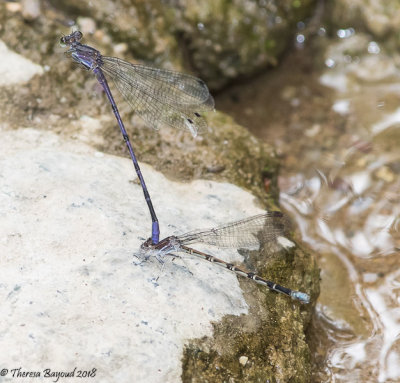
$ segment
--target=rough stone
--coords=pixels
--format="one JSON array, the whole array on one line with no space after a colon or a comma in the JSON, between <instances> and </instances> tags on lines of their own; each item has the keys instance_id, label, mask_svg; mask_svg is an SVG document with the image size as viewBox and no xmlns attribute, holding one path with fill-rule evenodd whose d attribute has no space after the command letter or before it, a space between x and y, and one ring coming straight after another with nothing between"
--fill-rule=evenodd
<instances>
[{"instance_id":1,"label":"rough stone","mask_svg":"<svg viewBox=\"0 0 400 383\"><path fill-rule=\"evenodd\" d=\"M0 3L0 36L11 50L41 66L43 72L23 84L7 83L0 89L0 135L2 139L0 184L5 232L1 236L2 255L6 250L1 287L9 316L1 341L11 352L12 362L21 361L20 344L17 349L12 336L25 337L24 350L28 362L38 354L42 359L26 368L35 368L43 362L54 362L54 369L68 370L76 360L101 361L114 368L99 367L105 381L148 378L150 371L139 368L160 361L163 381L247 380L269 379L309 381L309 351L303 334L311 315L311 306L300 305L266 290L250 281L238 280L236 276L200 261L180 260L168 262L162 273L156 261L132 265L139 244L149 235L149 220L141 192L137 183L129 183L134 173L108 104L92 75L70 64L57 44L64 28L56 20L67 20L66 14L76 15L76 8L46 7L34 24L27 24L17 9L12 12ZM278 192L276 185L278 162L271 147L259 141L228 117L217 112L208 115L209 131L194 140L189 135L169 129L154 131L144 126L115 94L134 147L140 161L160 218L163 235L212 226L247 216L267 208L275 208ZM318 271L312 258L297 246L295 251L283 252L272 258L265 253L258 254L214 253L227 261L249 260L259 273L284 285L305 290L315 297L318 293ZM134 50L118 31L114 35L107 20L90 15L99 29L85 40L108 54L112 53L114 41L128 44L130 52ZM131 336L138 333L145 336L145 343L152 346L150 353L140 353L144 345ZM164 344L175 351L170 360L166 358ZM146 39L153 32L149 31L138 44L148 48ZM238 360L242 354L250 358L244 367ZM162 318L157 305L168 309ZM187 294L182 304L179 295L182 290ZM136 375L130 375L132 366L137 366ZM135 310L150 304L148 311ZM172 308L182 317L175 320ZM76 350L75 354L65 353L66 348ZM156 172L142 162L150 163Z\"/></svg>"}]
</instances>

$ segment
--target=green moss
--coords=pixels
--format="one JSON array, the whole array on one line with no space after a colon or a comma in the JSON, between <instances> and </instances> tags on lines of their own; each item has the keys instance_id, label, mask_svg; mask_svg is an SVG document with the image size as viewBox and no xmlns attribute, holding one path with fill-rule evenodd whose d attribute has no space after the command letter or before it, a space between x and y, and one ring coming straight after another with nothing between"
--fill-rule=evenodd
<instances>
[{"instance_id":1,"label":"green moss","mask_svg":"<svg viewBox=\"0 0 400 383\"><path fill-rule=\"evenodd\" d=\"M295 0L292 2L292 6L295 8L300 8L302 6L302 2L299 0Z\"/></svg>"},{"instance_id":2,"label":"green moss","mask_svg":"<svg viewBox=\"0 0 400 383\"><path fill-rule=\"evenodd\" d=\"M182 381L187 382L306 382L310 382L310 352L304 336L304 330L310 319L309 306L292 301L287 297L272 292L245 279L240 280L250 307L249 315L243 315L239 317L227 316L220 322L214 324L214 334L212 338L204 338L190 341L184 350ZM268 263L268 267L259 267L260 264L265 264L266 253L262 254L258 262L257 269L269 279L279 281L283 284L296 288L309 291L313 287L318 285L319 273L311 257L299 248L295 250L282 252L273 261ZM241 357L246 357L248 362L244 365L239 362ZM310 276L304 280L305 285L299 286L305 275ZM318 295L318 290L313 293ZM292 267L287 266L292 263Z\"/></svg>"}]
</instances>

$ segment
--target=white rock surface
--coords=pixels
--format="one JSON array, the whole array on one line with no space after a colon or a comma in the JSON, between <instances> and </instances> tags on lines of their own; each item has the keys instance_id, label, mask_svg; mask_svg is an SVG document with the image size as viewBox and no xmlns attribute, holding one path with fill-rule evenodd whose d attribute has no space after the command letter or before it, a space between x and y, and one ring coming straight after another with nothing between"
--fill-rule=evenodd
<instances>
[{"instance_id":1,"label":"white rock surface","mask_svg":"<svg viewBox=\"0 0 400 383\"><path fill-rule=\"evenodd\" d=\"M43 74L43 68L22 56L10 50L3 41L0 40L0 86L11 85L20 83L24 83L30 80L34 75L39 74L39 75Z\"/></svg>"},{"instance_id":2,"label":"white rock surface","mask_svg":"<svg viewBox=\"0 0 400 383\"><path fill-rule=\"evenodd\" d=\"M96 369L95 379L70 378L59 381L128 382L180 382L181 358L185 340L212 334L211 321L217 321L226 314L239 315L248 311L236 275L203 261L187 259L167 263L162 271L156 260L136 264L134 255L143 240L150 236L151 222L140 186L131 180L136 179L132 163L126 159L99 153L81 143L61 141L57 135L25 128L17 131L0 131L0 298L2 303L0 313L0 368L8 368L8 375L0 378L1 382L15 381L10 370L22 367L22 371L42 372L46 367L56 371L89 370ZM262 212L254 204L253 196L233 185L200 180L184 184L172 182L142 163L142 168L160 221L162 236L181 233L198 228L206 228ZM240 261L240 255L235 251L214 250L213 254L229 261Z\"/></svg>"}]
</instances>

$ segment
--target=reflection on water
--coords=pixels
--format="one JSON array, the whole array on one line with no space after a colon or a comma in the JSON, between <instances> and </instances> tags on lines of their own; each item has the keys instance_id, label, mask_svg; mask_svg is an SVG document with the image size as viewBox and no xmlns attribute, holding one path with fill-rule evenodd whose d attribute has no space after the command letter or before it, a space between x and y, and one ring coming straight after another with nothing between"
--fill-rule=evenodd
<instances>
[{"instance_id":1,"label":"reflection on water","mask_svg":"<svg viewBox=\"0 0 400 383\"><path fill-rule=\"evenodd\" d=\"M303 50L293 53L278 70L273 71L241 88L232 89L217 100L218 107L224 109L256 134L274 144L282 158L283 166L280 179L281 203L297 222L302 239L318 254L318 261L321 268L321 291L310 333L314 355L314 382L400 382L400 272L399 268L400 228L400 148L400 69L395 63L400 60L385 53L385 48L352 29L338 31L336 39L330 40L320 35L316 44L325 46L325 50Z\"/></svg>"}]
</instances>

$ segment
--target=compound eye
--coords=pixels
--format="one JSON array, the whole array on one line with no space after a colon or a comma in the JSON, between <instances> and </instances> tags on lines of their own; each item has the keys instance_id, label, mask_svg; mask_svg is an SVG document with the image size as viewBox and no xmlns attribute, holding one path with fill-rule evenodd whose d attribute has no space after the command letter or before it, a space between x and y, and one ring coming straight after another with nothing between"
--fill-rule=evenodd
<instances>
[{"instance_id":1,"label":"compound eye","mask_svg":"<svg viewBox=\"0 0 400 383\"><path fill-rule=\"evenodd\" d=\"M74 33L74 37L76 41L80 41L82 39L83 35L80 31L75 31Z\"/></svg>"}]
</instances>

